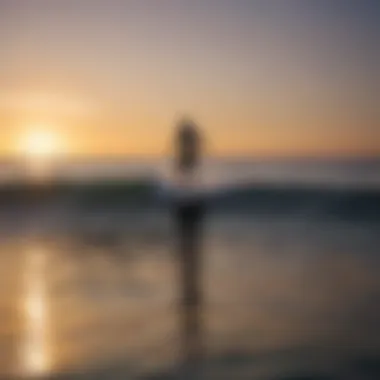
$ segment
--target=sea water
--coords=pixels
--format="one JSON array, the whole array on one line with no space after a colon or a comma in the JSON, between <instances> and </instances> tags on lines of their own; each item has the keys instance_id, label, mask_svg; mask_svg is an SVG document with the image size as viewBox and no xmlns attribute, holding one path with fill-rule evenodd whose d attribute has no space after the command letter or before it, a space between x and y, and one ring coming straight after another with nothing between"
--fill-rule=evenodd
<instances>
[{"instance_id":1,"label":"sea water","mask_svg":"<svg viewBox=\"0 0 380 380\"><path fill-rule=\"evenodd\" d=\"M380 244L380 166L377 160L343 161L281 161L219 160L209 162L204 169L208 213L204 227L202 285L205 299L201 315L204 350L204 371L206 378L245 378L275 379L296 378L377 379L380 372L379 360L380 334L378 323L380 316L379 248ZM45 376L53 374L68 378L95 373L102 378L165 374L172 376L181 373L181 327L178 309L180 294L174 228L170 210L170 199L157 197L157 189L167 182L165 162L136 161L132 162L72 163L60 168L59 177L69 183L36 202L21 202L25 194L10 197L4 192L0 217L0 375L5 376ZM9 182L12 173L7 165Z\"/></svg>"}]
</instances>

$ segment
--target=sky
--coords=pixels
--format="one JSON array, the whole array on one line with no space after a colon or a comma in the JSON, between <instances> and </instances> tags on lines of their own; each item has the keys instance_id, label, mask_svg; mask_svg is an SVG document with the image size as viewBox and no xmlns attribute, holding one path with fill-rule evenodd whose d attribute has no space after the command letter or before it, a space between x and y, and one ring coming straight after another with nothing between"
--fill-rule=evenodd
<instances>
[{"instance_id":1,"label":"sky","mask_svg":"<svg viewBox=\"0 0 380 380\"><path fill-rule=\"evenodd\" d=\"M0 0L0 156L15 155L19 144L25 134L40 130L53 134L61 143L61 151L73 156L163 155L167 152L175 124L184 114L197 121L205 136L209 154L227 156L372 156L380 154L380 112L377 108L380 91L379 67L380 3L376 0L68 0Z\"/></svg>"}]
</instances>

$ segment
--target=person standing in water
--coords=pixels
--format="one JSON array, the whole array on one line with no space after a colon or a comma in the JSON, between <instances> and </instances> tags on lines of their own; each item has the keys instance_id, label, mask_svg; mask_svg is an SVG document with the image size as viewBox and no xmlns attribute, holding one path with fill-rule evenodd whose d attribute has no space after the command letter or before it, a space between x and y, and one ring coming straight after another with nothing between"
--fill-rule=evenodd
<instances>
[{"instance_id":1,"label":"person standing in water","mask_svg":"<svg viewBox=\"0 0 380 380\"><path fill-rule=\"evenodd\" d=\"M202 357L201 328L200 313L202 304L201 283L201 234L205 211L201 195L196 191L199 167L202 153L201 136L195 124L189 120L183 120L178 126L175 143L175 171L180 187L176 197L174 210L178 241L178 248L180 260L181 302L181 316L184 356L185 363L193 366Z\"/></svg>"}]
</instances>

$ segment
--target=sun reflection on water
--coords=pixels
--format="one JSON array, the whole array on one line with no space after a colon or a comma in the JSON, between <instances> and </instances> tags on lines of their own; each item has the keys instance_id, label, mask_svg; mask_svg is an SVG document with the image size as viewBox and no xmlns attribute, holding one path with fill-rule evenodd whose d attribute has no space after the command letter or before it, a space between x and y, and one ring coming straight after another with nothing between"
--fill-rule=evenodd
<instances>
[{"instance_id":1,"label":"sun reflection on water","mask_svg":"<svg viewBox=\"0 0 380 380\"><path fill-rule=\"evenodd\" d=\"M45 372L49 370L48 341L48 316L46 290L46 253L43 248L36 246L28 249L26 253L25 270L25 289L24 308L26 325L25 334L25 338L22 347L22 355L21 359L23 372L29 375L37 375Z\"/></svg>"}]
</instances>

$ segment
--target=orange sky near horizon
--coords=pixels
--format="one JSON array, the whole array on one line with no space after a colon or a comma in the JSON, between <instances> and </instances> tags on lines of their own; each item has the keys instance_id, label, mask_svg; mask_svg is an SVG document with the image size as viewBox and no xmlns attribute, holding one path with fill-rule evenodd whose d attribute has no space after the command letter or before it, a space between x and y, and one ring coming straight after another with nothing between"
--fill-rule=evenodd
<instances>
[{"instance_id":1,"label":"orange sky near horizon","mask_svg":"<svg viewBox=\"0 0 380 380\"><path fill-rule=\"evenodd\" d=\"M162 0L160 6L148 1L50 2L43 0L20 1L0 0L0 7L0 68L0 156L16 156L23 136L32 131L53 133L60 142L60 154L75 156L165 155L169 152L170 142L176 121L184 115L193 117L205 134L209 155L274 157L291 156L380 156L379 112L376 101L380 55L376 46L380 32L376 22L380 7L371 8L369 1L355 7L339 3L319 2L320 6L290 0L285 2L206 1L202 2Z\"/></svg>"}]
</instances>

